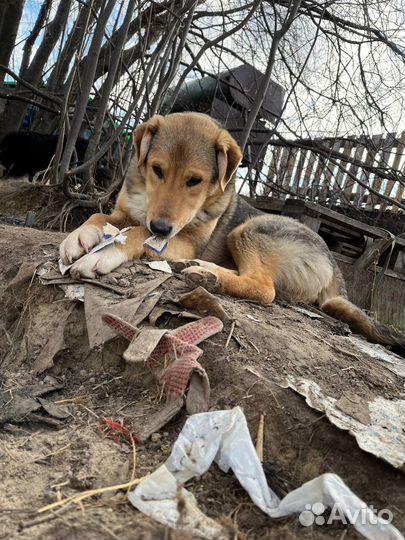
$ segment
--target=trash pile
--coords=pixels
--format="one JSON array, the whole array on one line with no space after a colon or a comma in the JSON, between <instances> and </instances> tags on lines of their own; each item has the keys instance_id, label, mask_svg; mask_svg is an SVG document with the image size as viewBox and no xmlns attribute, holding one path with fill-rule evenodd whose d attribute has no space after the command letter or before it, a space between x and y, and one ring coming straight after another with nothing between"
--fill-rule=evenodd
<instances>
[{"instance_id":1,"label":"trash pile","mask_svg":"<svg viewBox=\"0 0 405 540\"><path fill-rule=\"evenodd\" d=\"M346 486L339 476L330 473L317 477L286 495L281 501L268 484L262 467L251 439L245 417L241 409L237 407L228 411L217 411L194 415L188 419L167 461L134 489L129 495L129 499L135 507L157 520L174 528L187 528L191 533L214 539L219 538L225 540L228 536L227 531L199 510L195 498L182 486L191 478L202 475L215 461L221 469L226 472L231 469L255 504L271 518L280 518L296 513L301 513L314 503L338 509L342 516L346 516L359 532L366 538L373 540L399 540L404 538L395 527L381 517L375 515L369 507ZM179 510L179 500L185 501Z\"/></svg>"},{"instance_id":2,"label":"trash pile","mask_svg":"<svg viewBox=\"0 0 405 540\"><path fill-rule=\"evenodd\" d=\"M331 470L312 475L301 485L290 485L281 492L267 475L263 463L264 441L270 449L280 435L272 422L284 407L278 400L279 393L291 400L302 395L306 400L297 406L321 412L312 423L320 419L353 436L360 449L387 463L386 467L403 470L405 459L405 401L402 392L405 375L405 361L378 345L372 345L348 333L344 327L308 306L276 306L269 316L269 309L217 296L200 287L190 291L172 265L164 261L138 261L125 264L111 274L93 279L74 280L57 262L53 253L44 260L24 261L7 287L10 292L35 282L44 291L58 291L52 328L40 328L40 320L29 325L27 336L27 351L34 351L30 358L30 372L42 382L23 385L2 400L0 425L25 425L30 422L42 423L52 429L62 429L72 418L71 406L76 398L51 400L50 396L64 388L54 369L60 364L60 358L72 351L72 320L84 319L88 352L100 352L119 342L125 367L120 379L139 377L156 390L158 397L140 420L117 416L102 416L97 421L98 432L118 445L142 446L175 419L188 415L167 459L144 476L106 489L110 492L127 489L130 503L141 512L169 528L188 531L190 537L227 539L235 536L225 524L201 510L193 491L214 462L224 472L232 471L253 502L268 518L268 527L285 516L297 515L303 528L317 522L311 509L317 504L339 516L341 522L352 524L361 536L374 540L399 540L405 538L388 518L373 512L370 503L354 494L350 482ZM267 404L257 401L255 413L266 410L260 417L256 449L243 410L256 391L250 388L264 384ZM98 495L103 490L91 490L42 506L41 514ZM298 328L304 320L309 347L297 340L283 322L285 310ZM255 381L233 402L232 393L220 395L227 384L243 385L246 378ZM121 231L110 231L97 250L121 239ZM287 428L284 441L294 440L299 425ZM212 379L217 369L215 361L221 364L222 381ZM360 369L372 378L363 389ZM29 343L34 329L39 337L32 347ZM301 466L299 457L291 469ZM317 323L315 339L310 334ZM324 361L324 346L330 351ZM332 365L342 377L334 376Z\"/></svg>"},{"instance_id":3,"label":"trash pile","mask_svg":"<svg viewBox=\"0 0 405 540\"><path fill-rule=\"evenodd\" d=\"M197 359L204 353L197 345L223 329L223 322L229 320L219 301L202 287L183 295L178 299L177 304L187 309L177 309L173 306L158 306L163 292L159 287L170 278L172 271L167 261L150 261L143 265L164 274L140 284L135 282L141 262L135 272L132 264L120 270L120 281L111 285L111 275L99 280L84 279L82 284L65 274L70 269L59 261L59 274L52 263L45 263L35 270L44 285L57 285L63 289L68 300L84 302L84 308L89 345L91 349L103 346L118 335L128 340L129 344L123 355L128 365L149 369L160 383L162 390L168 398L165 406L151 417L149 429L138 434L143 441L179 412L184 405L188 415L208 410L209 406L210 386L207 374ZM38 375L52 366L54 356L65 346L61 338L69 311L61 320L52 338L33 363L33 369ZM195 320L171 330L156 327L157 320L165 314ZM115 237L110 234L89 253L94 253L116 241L121 242L121 232L117 230Z\"/></svg>"}]
</instances>

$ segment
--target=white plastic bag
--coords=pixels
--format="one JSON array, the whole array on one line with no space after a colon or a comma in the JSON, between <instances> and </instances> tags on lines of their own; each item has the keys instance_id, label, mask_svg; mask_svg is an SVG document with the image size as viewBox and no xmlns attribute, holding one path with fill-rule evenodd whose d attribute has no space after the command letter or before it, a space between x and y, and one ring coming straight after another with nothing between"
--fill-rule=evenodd
<instances>
[{"instance_id":1,"label":"white plastic bag","mask_svg":"<svg viewBox=\"0 0 405 540\"><path fill-rule=\"evenodd\" d=\"M215 530L215 522L206 517L197 519L193 516L186 519L179 513L179 495L189 501L193 512L198 511L194 498L181 485L192 477L201 475L208 470L214 460L225 473L231 469L256 505L271 518L281 517L296 513L308 512L308 507L317 503L326 507L338 508L362 535L371 540L404 540L403 536L394 526L375 514L366 504L349 489L339 476L332 474L324 474L304 484L284 497L281 501L268 485L264 472L251 439L244 414L238 406L231 410L209 412L193 415L186 422L167 461L133 491L129 495L129 500L136 508L160 522L175 528L177 524L185 528L185 522L192 533L214 538L225 534L222 528Z\"/></svg>"}]
</instances>

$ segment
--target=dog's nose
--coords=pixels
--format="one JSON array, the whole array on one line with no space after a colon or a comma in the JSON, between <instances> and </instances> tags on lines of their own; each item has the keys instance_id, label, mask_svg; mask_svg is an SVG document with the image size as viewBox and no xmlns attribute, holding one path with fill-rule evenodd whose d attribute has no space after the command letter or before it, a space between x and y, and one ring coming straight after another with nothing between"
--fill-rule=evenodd
<instances>
[{"instance_id":1,"label":"dog's nose","mask_svg":"<svg viewBox=\"0 0 405 540\"><path fill-rule=\"evenodd\" d=\"M150 228L151 232L157 235L168 236L171 232L173 228L166 220L162 219L157 219L159 220L154 220L150 222Z\"/></svg>"}]
</instances>

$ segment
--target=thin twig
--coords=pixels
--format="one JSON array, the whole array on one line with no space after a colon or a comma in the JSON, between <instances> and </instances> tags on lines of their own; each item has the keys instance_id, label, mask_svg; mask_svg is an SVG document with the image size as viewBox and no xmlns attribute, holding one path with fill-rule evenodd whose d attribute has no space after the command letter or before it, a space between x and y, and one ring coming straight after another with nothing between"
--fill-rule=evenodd
<instances>
[{"instance_id":1,"label":"thin twig","mask_svg":"<svg viewBox=\"0 0 405 540\"><path fill-rule=\"evenodd\" d=\"M62 507L73 503L77 504L82 501L88 498L93 496L125 489L132 487L140 483L148 477L143 475L143 477L136 479L130 481L126 483L107 487L98 489L88 490L79 494L73 495L64 499L55 502L38 509L38 513L41 513L52 510L55 508Z\"/></svg>"},{"instance_id":2,"label":"thin twig","mask_svg":"<svg viewBox=\"0 0 405 540\"><path fill-rule=\"evenodd\" d=\"M236 323L235 319L232 323L230 331L225 344L225 350L228 347L231 339L232 338Z\"/></svg>"},{"instance_id":3,"label":"thin twig","mask_svg":"<svg viewBox=\"0 0 405 540\"><path fill-rule=\"evenodd\" d=\"M257 454L260 461L261 462L263 462L264 456L264 427L265 413L261 413L260 417L257 436L256 449Z\"/></svg>"}]
</instances>

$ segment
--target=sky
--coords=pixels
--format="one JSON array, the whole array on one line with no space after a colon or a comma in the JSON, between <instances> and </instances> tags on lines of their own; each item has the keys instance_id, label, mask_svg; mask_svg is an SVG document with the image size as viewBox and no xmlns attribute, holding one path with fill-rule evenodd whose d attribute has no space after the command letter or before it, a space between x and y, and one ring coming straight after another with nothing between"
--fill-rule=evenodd
<instances>
[{"instance_id":1,"label":"sky","mask_svg":"<svg viewBox=\"0 0 405 540\"><path fill-rule=\"evenodd\" d=\"M359 134L367 130L372 134L382 132L379 116L368 114L372 109L359 98L360 76L357 59L357 47L348 44L343 47L343 57L347 69L340 71L336 87L348 105L332 106L330 100L308 92L303 85L298 85L290 96L293 86L286 73L282 62L276 62L273 78L286 88L288 99L282 119L300 136L351 135ZM386 48L378 48L376 61L384 76L383 82L373 71L374 57L371 63L371 46L366 44L361 49L361 57L367 68L368 83L375 93L380 95L390 115L386 116L389 131L400 132L405 128L403 113L405 94L405 84L402 80L401 66L393 62ZM305 68L306 82L314 88L319 88L320 92L330 93L330 79L333 74L334 65L338 60L332 45L321 38ZM402 0L391 0L377 3L378 8L373 8L374 3L370 0L370 16L378 25L378 16L388 18L392 30L390 36L395 38L405 50L405 10L391 8L400 8ZM228 47L240 49L248 61L261 71L265 70L269 45L269 40L262 42L260 46L252 47L249 41L250 37L247 33L245 37L230 37L223 44ZM19 30L17 46L13 58L13 69L18 72L22 56L23 40L29 35L43 0L27 0ZM308 29L298 22L291 30L292 39L284 52L295 56L298 62L303 63L313 40L310 32L306 42L304 34ZM239 62L223 51L221 59L209 54L201 60L202 67L210 72L218 72L231 65L235 65ZM357 123L349 109L353 104L362 116L363 124ZM56 61L59 47L55 47L50 62ZM204 7L214 7L220 0L210 0ZM280 128L288 138L293 138L293 133L289 133L281 124ZM234 5L236 0L223 1L225 7ZM208 36L216 34L214 26L207 29ZM55 11L59 0L54 0L52 10ZM190 72L189 79L197 76L196 72ZM77 10L78 4L73 1L73 9ZM402 35L397 31L403 23ZM68 21L75 21L74 13ZM37 51L34 44L33 55ZM342 6L349 5L342 1ZM198 47L192 45L197 52Z\"/></svg>"},{"instance_id":2,"label":"sky","mask_svg":"<svg viewBox=\"0 0 405 540\"><path fill-rule=\"evenodd\" d=\"M286 75L283 63L278 59L272 77L284 86L288 97L282 119L289 127L279 126L280 133L291 140L297 136L355 136L365 132L374 135L383 131L378 115L367 114L371 109L359 94L360 76L356 45L346 44L341 50L345 66L334 83L347 105L332 106L329 100L309 92L300 83L293 91L293 84ZM405 127L403 112L405 95L405 69L385 47L374 48L368 43L361 47L360 56L365 66L368 83L375 94L380 96L388 112L386 129L399 134ZM330 85L338 60L333 40L319 39L306 65L305 82L321 92L330 93ZM387 21L387 34L405 50L405 12L402 0L387 0L379 2L368 1L370 20L377 26L382 19ZM242 37L231 36L223 44L228 47L240 51L243 57L261 71L265 71L270 42L268 37L256 37L254 27ZM305 60L312 43L311 29L299 20L291 27L289 40L283 51L291 60L291 65L297 64L297 70ZM26 0L25 7L19 30L17 44L12 61L13 70L18 72L22 56L24 39L30 34L43 0ZM223 51L221 58L211 54L203 57L200 63L205 70L214 74L240 62ZM347 10L356 9L356 5L342 0L342 16L347 16ZM362 123L357 122L349 107L357 109L362 115ZM50 60L50 64L56 61L60 47L55 47ZM211 0L205 5L205 9L220 4L221 0ZM207 36L213 37L216 31L214 26L205 30ZM59 0L53 1L51 16L55 13ZM238 0L226 0L222 3L227 7L232 5ZM69 19L69 30L75 17L73 12ZM187 79L195 78L198 74L192 71ZM78 10L78 3L73 2L73 9ZM118 11L117 7L112 18L114 21ZM112 21L107 31L112 31ZM198 53L198 46L191 44ZM35 44L32 53L36 52L37 44ZM179 75L184 68L179 68Z\"/></svg>"}]
</instances>

